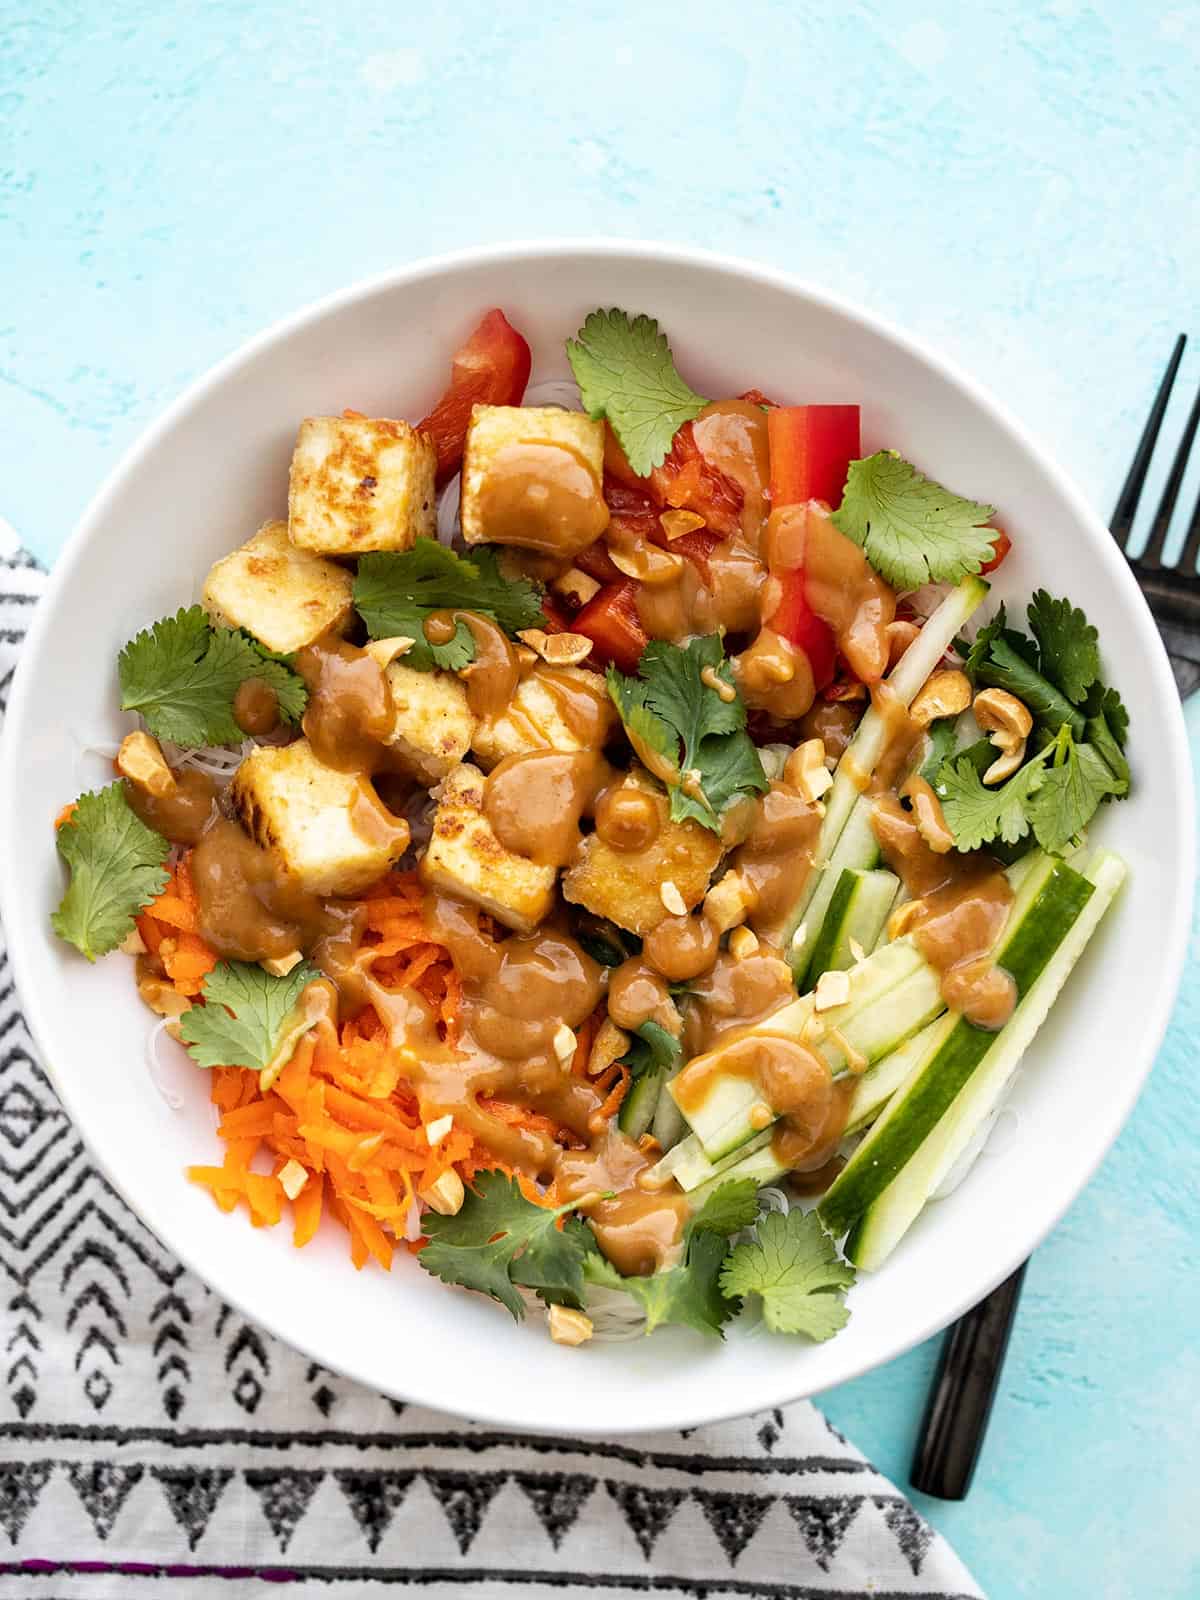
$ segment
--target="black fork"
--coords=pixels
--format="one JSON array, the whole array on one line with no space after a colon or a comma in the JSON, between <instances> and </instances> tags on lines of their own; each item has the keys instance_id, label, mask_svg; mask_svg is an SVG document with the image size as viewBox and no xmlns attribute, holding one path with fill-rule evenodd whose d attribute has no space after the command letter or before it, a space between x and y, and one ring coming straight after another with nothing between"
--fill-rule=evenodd
<instances>
[{"instance_id":1,"label":"black fork","mask_svg":"<svg viewBox=\"0 0 1200 1600\"><path fill-rule=\"evenodd\" d=\"M909 1475L914 1488L942 1499L962 1500L967 1494L983 1442L1016 1313L1027 1262L962 1317L947 1332ZM1130 536L1167 406L1187 341L1182 333L1176 343L1109 524L1114 538L1126 557L1159 627L1183 699L1200 687L1200 575L1196 571L1200 547L1200 495L1193 510L1180 554L1174 566L1164 564L1163 554L1191 451L1200 423L1200 391L1194 400L1170 468L1145 549L1136 558L1127 555Z\"/></svg>"}]
</instances>

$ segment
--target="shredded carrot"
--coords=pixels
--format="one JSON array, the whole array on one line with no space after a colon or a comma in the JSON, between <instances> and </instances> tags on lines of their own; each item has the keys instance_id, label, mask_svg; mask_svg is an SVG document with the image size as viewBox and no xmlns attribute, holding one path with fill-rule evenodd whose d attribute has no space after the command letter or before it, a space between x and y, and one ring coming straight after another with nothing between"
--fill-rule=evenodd
<instances>
[{"instance_id":1,"label":"shredded carrot","mask_svg":"<svg viewBox=\"0 0 1200 1600\"><path fill-rule=\"evenodd\" d=\"M631 1076L629 1068L624 1063L614 1063L618 1076L607 1091L605 1100L595 1114L599 1119L608 1120L618 1111L630 1086ZM607 1076L599 1081L606 1084Z\"/></svg>"},{"instance_id":2,"label":"shredded carrot","mask_svg":"<svg viewBox=\"0 0 1200 1600\"><path fill-rule=\"evenodd\" d=\"M57 815L54 821L54 828L56 832L64 826L74 814L77 808L77 802L73 801L65 805Z\"/></svg>"},{"instance_id":3,"label":"shredded carrot","mask_svg":"<svg viewBox=\"0 0 1200 1600\"><path fill-rule=\"evenodd\" d=\"M189 1173L227 1212L244 1203L255 1226L273 1225L282 1215L284 1194L278 1175L289 1160L302 1166L307 1176L291 1205L293 1240L298 1247L310 1242L326 1210L345 1227L356 1267L373 1260L389 1268L396 1240L405 1238L415 1198L452 1168L467 1184L482 1170L503 1164L459 1123L431 1147L416 1092L404 1075L405 1060L375 1007L369 1005L335 1029L328 1023L309 1030L270 1089L264 1093L255 1071L225 1066L212 1070L211 1097L221 1114L218 1131L227 1151L221 1167L194 1167ZM386 991L418 993L448 1045L457 1043L463 990L446 948L438 942L423 915L423 889L415 873L391 872L363 894L365 930L357 958L362 971ZM163 894L138 919L144 938L176 984L202 981L207 949L199 935L195 891L184 856ZM507 1107L506 1119L561 1137L554 1122L518 1107ZM274 1175L253 1171L251 1161L272 1157ZM546 1203L535 1185L515 1174L529 1198Z\"/></svg>"}]
</instances>

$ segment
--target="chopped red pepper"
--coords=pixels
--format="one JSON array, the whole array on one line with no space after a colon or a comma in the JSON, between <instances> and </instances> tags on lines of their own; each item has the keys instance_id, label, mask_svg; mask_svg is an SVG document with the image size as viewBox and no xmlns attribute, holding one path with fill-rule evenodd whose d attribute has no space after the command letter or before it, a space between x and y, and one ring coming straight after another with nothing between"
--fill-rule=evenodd
<instances>
[{"instance_id":1,"label":"chopped red pepper","mask_svg":"<svg viewBox=\"0 0 1200 1600\"><path fill-rule=\"evenodd\" d=\"M624 578L617 582L606 584L573 619L572 631L585 635L593 641L591 661L598 665L613 664L626 673L633 673L648 642L648 638L641 624L636 605L637 584L632 580Z\"/></svg>"},{"instance_id":2,"label":"chopped red pepper","mask_svg":"<svg viewBox=\"0 0 1200 1600\"><path fill-rule=\"evenodd\" d=\"M454 354L449 385L433 409L417 427L431 437L437 450L437 484L440 488L460 467L473 404L516 406L522 401L531 370L531 348L498 308L487 313L468 339Z\"/></svg>"},{"instance_id":3,"label":"chopped red pepper","mask_svg":"<svg viewBox=\"0 0 1200 1600\"><path fill-rule=\"evenodd\" d=\"M769 410L775 408L778 403L768 398L758 388L751 388L741 394L738 398L745 402L757 405Z\"/></svg>"},{"instance_id":4,"label":"chopped red pepper","mask_svg":"<svg viewBox=\"0 0 1200 1600\"><path fill-rule=\"evenodd\" d=\"M778 406L767 413L772 509L805 504L813 498L840 504L849 464L860 452L858 406ZM803 567L773 574L782 586L781 601L769 624L805 653L810 663L815 687L820 691L833 679L836 663L836 645L831 629L808 605Z\"/></svg>"},{"instance_id":5,"label":"chopped red pepper","mask_svg":"<svg viewBox=\"0 0 1200 1600\"><path fill-rule=\"evenodd\" d=\"M692 510L704 518L708 530L719 538L726 538L740 531L744 494L740 484L714 466L702 453L696 441L692 423L687 422L676 434L671 451L661 467L654 469L650 476L650 491L660 503L673 508Z\"/></svg>"},{"instance_id":6,"label":"chopped red pepper","mask_svg":"<svg viewBox=\"0 0 1200 1600\"><path fill-rule=\"evenodd\" d=\"M1012 541L1005 531L997 528L995 531L997 536L993 548L993 555L980 569L982 576L994 571L1002 564L1012 547Z\"/></svg>"},{"instance_id":7,"label":"chopped red pepper","mask_svg":"<svg viewBox=\"0 0 1200 1600\"><path fill-rule=\"evenodd\" d=\"M842 501L849 464L861 455L859 406L853 405L811 405L805 406L777 407L768 413L768 434L771 464L772 502L774 506L800 504L816 498L836 509Z\"/></svg>"}]
</instances>

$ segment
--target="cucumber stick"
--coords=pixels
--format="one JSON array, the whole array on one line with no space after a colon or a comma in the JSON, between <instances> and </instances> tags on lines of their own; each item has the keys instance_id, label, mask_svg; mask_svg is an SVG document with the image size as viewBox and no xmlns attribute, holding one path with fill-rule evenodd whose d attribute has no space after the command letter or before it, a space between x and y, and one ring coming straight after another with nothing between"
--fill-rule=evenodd
<instances>
[{"instance_id":1,"label":"cucumber stick","mask_svg":"<svg viewBox=\"0 0 1200 1600\"><path fill-rule=\"evenodd\" d=\"M617 1119L620 1130L631 1138L636 1140L649 1130L660 1098L666 1074L664 1069L645 1072L633 1082L621 1103Z\"/></svg>"},{"instance_id":2,"label":"cucumber stick","mask_svg":"<svg viewBox=\"0 0 1200 1600\"><path fill-rule=\"evenodd\" d=\"M826 809L814 857L816 864L799 892L783 930L782 946L786 949L826 874L821 864L829 863L848 820L887 743L887 726L884 717L873 707L867 711L842 759L825 801ZM988 593L988 583L979 577L964 578L931 615L886 681L894 697L907 708L916 696L960 630ZM861 863L843 862L854 867Z\"/></svg>"},{"instance_id":3,"label":"cucumber stick","mask_svg":"<svg viewBox=\"0 0 1200 1600\"><path fill-rule=\"evenodd\" d=\"M820 1204L821 1218L831 1233L840 1235L850 1230L906 1168L1010 1025L996 1035L977 1028L959 1016L945 1032L935 1034L930 1050L915 1065L907 1081L901 1085ZM1050 963L1095 892L1094 882L1060 860L1040 855L1019 886L1005 930L995 950L995 960L1013 977L1020 1006Z\"/></svg>"},{"instance_id":4,"label":"cucumber stick","mask_svg":"<svg viewBox=\"0 0 1200 1600\"><path fill-rule=\"evenodd\" d=\"M709 1196L726 1183L750 1179L760 1188L783 1177L787 1169L769 1140L749 1153L739 1152L738 1160L704 1183L689 1191L689 1201L694 1211L698 1210Z\"/></svg>"},{"instance_id":5,"label":"cucumber stick","mask_svg":"<svg viewBox=\"0 0 1200 1600\"><path fill-rule=\"evenodd\" d=\"M861 958L861 952L873 950L900 886L898 878L886 870L869 871L848 868L836 874L831 870L826 875L835 886L812 949L803 983L803 989L812 989L824 971L849 969ZM809 911L815 916L815 901ZM800 957L798 947L793 954Z\"/></svg>"},{"instance_id":6,"label":"cucumber stick","mask_svg":"<svg viewBox=\"0 0 1200 1600\"><path fill-rule=\"evenodd\" d=\"M709 1159L695 1134L683 1139L661 1158L648 1176L655 1182L664 1182L672 1178L684 1191L690 1191L720 1177L750 1154L771 1143L770 1129L762 1131L735 1152L716 1162Z\"/></svg>"},{"instance_id":7,"label":"cucumber stick","mask_svg":"<svg viewBox=\"0 0 1200 1600\"><path fill-rule=\"evenodd\" d=\"M956 1019L948 1013L927 1025L898 1048L875 1062L859 1079L849 1108L846 1134L858 1132L870 1124L895 1091L908 1079L918 1062L924 1059L933 1047L939 1029L943 1037Z\"/></svg>"},{"instance_id":8,"label":"cucumber stick","mask_svg":"<svg viewBox=\"0 0 1200 1600\"><path fill-rule=\"evenodd\" d=\"M711 1160L719 1159L740 1147L758 1131L750 1117L762 1103L761 1091L748 1077L713 1074L704 1098L698 1105L690 1102L698 1057L667 1085L666 1094L674 1099ZM911 940L899 940L889 944L849 971L850 997L845 1004L821 1014L826 1028L844 1028L860 1011L880 1000L888 991L924 966L923 959ZM753 1030L800 1039L814 1012L812 995L795 1000L754 1026Z\"/></svg>"},{"instance_id":9,"label":"cucumber stick","mask_svg":"<svg viewBox=\"0 0 1200 1600\"><path fill-rule=\"evenodd\" d=\"M996 1110L1025 1053L1126 876L1125 864L1110 852L1101 852L1083 874L1091 891L1031 983L1022 990L1020 1002L1009 1021L990 1044L946 1111L932 1126L907 1161L858 1218L847 1242L847 1256L868 1271L877 1268L890 1254L919 1213ZM910 1099L909 1085L897 1099Z\"/></svg>"}]
</instances>

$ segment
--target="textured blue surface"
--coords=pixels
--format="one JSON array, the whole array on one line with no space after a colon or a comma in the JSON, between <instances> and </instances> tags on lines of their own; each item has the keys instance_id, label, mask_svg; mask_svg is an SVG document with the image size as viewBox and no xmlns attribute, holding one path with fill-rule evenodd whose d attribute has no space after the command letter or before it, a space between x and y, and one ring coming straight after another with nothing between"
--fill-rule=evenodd
<instances>
[{"instance_id":1,"label":"textured blue surface","mask_svg":"<svg viewBox=\"0 0 1200 1600\"><path fill-rule=\"evenodd\" d=\"M591 6L354 4L235 0L190 7L0 2L0 509L34 550L50 559L117 454L188 380L272 318L357 277L454 245L531 235L601 233L699 243L783 265L901 320L991 383L1108 512L1171 338L1183 326L1199 336L1196 107L1200 100L1200 8L1193 4L846 3L593 1ZM1135 1116L1101 1174L1033 1263L985 1458L964 1506L926 1505L995 1597L1183 1600L1200 1592L1194 1500L1198 1358L1195 1036L1200 1013L1200 967L1193 963L1170 1037ZM832 1418L902 1482L935 1350L929 1346L824 1399ZM1189 391L1200 377L1199 349L1183 369Z\"/></svg>"}]
</instances>

